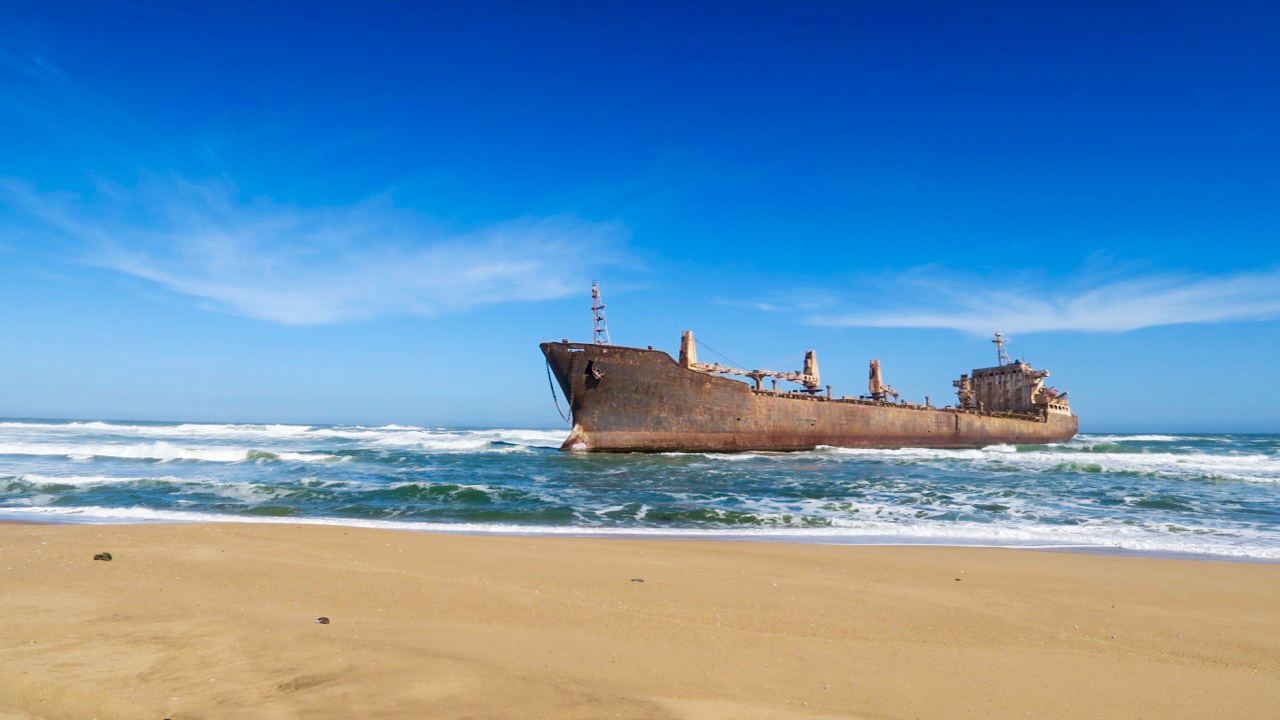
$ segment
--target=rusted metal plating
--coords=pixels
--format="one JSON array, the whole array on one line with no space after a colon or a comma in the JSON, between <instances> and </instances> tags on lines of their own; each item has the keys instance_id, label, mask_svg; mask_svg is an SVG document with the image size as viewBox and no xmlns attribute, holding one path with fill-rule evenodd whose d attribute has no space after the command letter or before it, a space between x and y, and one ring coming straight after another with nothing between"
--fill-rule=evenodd
<instances>
[{"instance_id":1,"label":"rusted metal plating","mask_svg":"<svg viewBox=\"0 0 1280 720\"><path fill-rule=\"evenodd\" d=\"M810 380L817 389L816 357L803 373L737 372L756 381L755 387L699 368L692 335L688 333L682 341L679 364L662 351L593 344L542 343L542 350L569 403L574 426L562 449L585 451L700 451L801 450L823 445L850 447L978 447L998 443L1037 444L1068 441L1078 430L1078 419L1071 414L1061 394L1050 394L1041 382L1048 372L1034 371L1024 362L976 370L956 383L968 383L970 398L958 407L941 408L878 399L834 398L808 391ZM802 382L807 391L784 392L761 390L756 375Z\"/></svg>"}]
</instances>

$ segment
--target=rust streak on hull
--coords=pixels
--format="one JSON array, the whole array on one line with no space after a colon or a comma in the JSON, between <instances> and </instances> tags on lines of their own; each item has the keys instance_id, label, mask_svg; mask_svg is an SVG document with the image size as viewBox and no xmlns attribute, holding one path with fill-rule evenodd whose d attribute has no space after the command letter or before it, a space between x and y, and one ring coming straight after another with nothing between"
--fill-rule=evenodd
<instances>
[{"instance_id":1,"label":"rust streak on hull","mask_svg":"<svg viewBox=\"0 0 1280 720\"><path fill-rule=\"evenodd\" d=\"M821 446L877 448L971 448L1000 443L1040 444L1069 441L1078 431L1078 417L1061 413L993 413L953 408L931 408L857 399L834 399L800 393L757 391L744 383L682 367L663 351L603 345L548 342L540 346L570 405L574 426L563 450L612 452L806 450Z\"/></svg>"}]
</instances>

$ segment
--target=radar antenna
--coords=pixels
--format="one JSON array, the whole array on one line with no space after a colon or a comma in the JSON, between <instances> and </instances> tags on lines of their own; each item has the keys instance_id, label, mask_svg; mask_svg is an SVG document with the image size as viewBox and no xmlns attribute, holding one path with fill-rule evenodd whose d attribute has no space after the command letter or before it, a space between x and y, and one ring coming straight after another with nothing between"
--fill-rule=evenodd
<instances>
[{"instance_id":1,"label":"radar antenna","mask_svg":"<svg viewBox=\"0 0 1280 720\"><path fill-rule=\"evenodd\" d=\"M598 345L605 345L610 344L610 339L604 314L605 305L601 301L598 282L593 282L592 288L593 312L593 324L594 342Z\"/></svg>"},{"instance_id":2,"label":"radar antenna","mask_svg":"<svg viewBox=\"0 0 1280 720\"><path fill-rule=\"evenodd\" d=\"M998 365L1004 366L1003 365L1010 361L1010 359L1006 353L1004 347L1008 340L1004 338L1000 332L996 332L993 340L991 341L997 346L998 356Z\"/></svg>"}]
</instances>

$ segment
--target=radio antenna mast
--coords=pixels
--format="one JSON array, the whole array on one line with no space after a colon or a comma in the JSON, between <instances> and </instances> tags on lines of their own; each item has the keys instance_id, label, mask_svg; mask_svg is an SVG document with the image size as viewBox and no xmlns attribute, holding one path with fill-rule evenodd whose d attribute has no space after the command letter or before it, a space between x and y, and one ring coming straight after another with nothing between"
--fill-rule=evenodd
<instances>
[{"instance_id":1,"label":"radio antenna mast","mask_svg":"<svg viewBox=\"0 0 1280 720\"><path fill-rule=\"evenodd\" d=\"M991 341L997 346L998 358L998 364L1002 366L1010 360L1005 351L1004 346L1008 341L1004 338L1000 332L995 332L995 338Z\"/></svg>"},{"instance_id":2,"label":"radio antenna mast","mask_svg":"<svg viewBox=\"0 0 1280 720\"><path fill-rule=\"evenodd\" d=\"M604 345L611 344L604 313L605 306L601 300L598 284L598 282L593 282L592 286L593 314L593 331L595 344L600 345Z\"/></svg>"}]
</instances>

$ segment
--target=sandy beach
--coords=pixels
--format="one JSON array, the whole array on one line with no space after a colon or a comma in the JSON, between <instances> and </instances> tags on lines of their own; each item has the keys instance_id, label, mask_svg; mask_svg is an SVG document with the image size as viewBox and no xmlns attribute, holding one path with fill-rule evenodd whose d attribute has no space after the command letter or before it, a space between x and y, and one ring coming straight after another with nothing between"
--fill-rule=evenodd
<instances>
[{"instance_id":1,"label":"sandy beach","mask_svg":"<svg viewBox=\"0 0 1280 720\"><path fill-rule=\"evenodd\" d=\"M240 524L73 526L0 524L0 718L578 718L1264 718L1280 710L1280 566L992 549L827 546L773 543L450 535L314 526Z\"/></svg>"}]
</instances>

